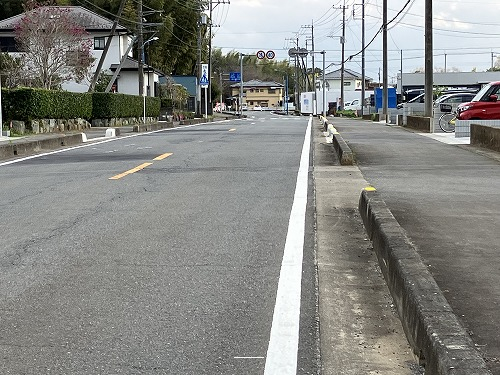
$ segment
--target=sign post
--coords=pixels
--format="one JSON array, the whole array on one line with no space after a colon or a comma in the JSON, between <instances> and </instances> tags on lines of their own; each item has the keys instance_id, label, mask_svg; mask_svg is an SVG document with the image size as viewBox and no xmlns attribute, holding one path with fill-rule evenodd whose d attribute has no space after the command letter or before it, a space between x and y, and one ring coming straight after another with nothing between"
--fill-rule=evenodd
<instances>
[{"instance_id":1,"label":"sign post","mask_svg":"<svg viewBox=\"0 0 500 375\"><path fill-rule=\"evenodd\" d=\"M204 115L205 119L208 115L207 100L207 89L209 85L208 64L201 64L201 70L200 85L204 90L205 96L204 100L205 106L205 113Z\"/></svg>"}]
</instances>

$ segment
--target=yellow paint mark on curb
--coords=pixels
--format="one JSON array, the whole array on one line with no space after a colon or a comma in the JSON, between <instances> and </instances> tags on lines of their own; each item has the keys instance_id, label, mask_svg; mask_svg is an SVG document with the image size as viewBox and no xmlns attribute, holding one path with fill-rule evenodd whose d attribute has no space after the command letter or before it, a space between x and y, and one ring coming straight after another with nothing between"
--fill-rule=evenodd
<instances>
[{"instance_id":1,"label":"yellow paint mark on curb","mask_svg":"<svg viewBox=\"0 0 500 375\"><path fill-rule=\"evenodd\" d=\"M233 132L237 130L234 128L231 129L229 129L229 132Z\"/></svg>"},{"instance_id":2,"label":"yellow paint mark on curb","mask_svg":"<svg viewBox=\"0 0 500 375\"><path fill-rule=\"evenodd\" d=\"M376 191L376 188L372 186L369 186L367 187L363 190L370 192Z\"/></svg>"},{"instance_id":3,"label":"yellow paint mark on curb","mask_svg":"<svg viewBox=\"0 0 500 375\"><path fill-rule=\"evenodd\" d=\"M117 180L122 178L128 175L139 171L153 164L154 163L144 163L134 168L122 173L109 178L109 180Z\"/></svg>"},{"instance_id":4,"label":"yellow paint mark on curb","mask_svg":"<svg viewBox=\"0 0 500 375\"><path fill-rule=\"evenodd\" d=\"M174 153L167 153L163 154L153 159L155 161L159 161L164 159L172 155Z\"/></svg>"}]
</instances>

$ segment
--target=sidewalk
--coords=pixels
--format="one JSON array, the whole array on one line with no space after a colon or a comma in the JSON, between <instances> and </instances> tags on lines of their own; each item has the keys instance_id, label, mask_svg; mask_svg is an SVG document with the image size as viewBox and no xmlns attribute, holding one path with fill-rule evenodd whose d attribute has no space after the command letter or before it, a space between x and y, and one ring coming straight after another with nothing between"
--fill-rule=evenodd
<instances>
[{"instance_id":1,"label":"sidewalk","mask_svg":"<svg viewBox=\"0 0 500 375\"><path fill-rule=\"evenodd\" d=\"M500 313L500 294L497 286L500 282L500 264L498 253L500 218L500 184L498 159L470 145L450 145L420 134L398 127L379 124L368 121L334 119L334 125L356 155L357 165L364 177L377 191L400 225L406 232L426 268L432 275L462 328L472 341L473 349L479 352L491 373L500 375ZM434 329L450 332L450 322L437 319L436 311L424 311ZM454 336L450 335L443 343L450 355ZM431 302L437 298L427 295L427 301Z\"/></svg>"}]
</instances>

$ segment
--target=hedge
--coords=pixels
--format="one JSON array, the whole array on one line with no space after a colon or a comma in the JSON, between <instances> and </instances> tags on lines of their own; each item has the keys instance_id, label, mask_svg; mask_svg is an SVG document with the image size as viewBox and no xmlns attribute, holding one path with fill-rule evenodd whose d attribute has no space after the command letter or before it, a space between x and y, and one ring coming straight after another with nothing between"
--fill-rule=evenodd
<instances>
[{"instance_id":1,"label":"hedge","mask_svg":"<svg viewBox=\"0 0 500 375\"><path fill-rule=\"evenodd\" d=\"M93 119L120 118L134 117L139 118L143 116L143 97L139 96L111 93L78 93L30 88L20 88L16 89L2 89L2 105L4 121L16 120L25 121L48 118L63 119L81 118L89 120ZM159 117L160 111L160 98L154 97L146 97L146 117Z\"/></svg>"},{"instance_id":2,"label":"hedge","mask_svg":"<svg viewBox=\"0 0 500 375\"><path fill-rule=\"evenodd\" d=\"M2 89L2 104L4 120L16 120L27 121L35 119L48 118L68 119L73 118L79 118L90 119L92 116L92 94L84 93L76 93L61 91L55 91L32 88L19 88L10 90Z\"/></svg>"},{"instance_id":3,"label":"hedge","mask_svg":"<svg viewBox=\"0 0 500 375\"><path fill-rule=\"evenodd\" d=\"M92 94L93 96L93 107L92 118L98 119L99 118L112 118L143 117L143 112L144 98L141 96L130 95L115 93L107 93L97 92ZM154 97L146 97L146 117L159 117L160 111L160 98Z\"/></svg>"}]
</instances>

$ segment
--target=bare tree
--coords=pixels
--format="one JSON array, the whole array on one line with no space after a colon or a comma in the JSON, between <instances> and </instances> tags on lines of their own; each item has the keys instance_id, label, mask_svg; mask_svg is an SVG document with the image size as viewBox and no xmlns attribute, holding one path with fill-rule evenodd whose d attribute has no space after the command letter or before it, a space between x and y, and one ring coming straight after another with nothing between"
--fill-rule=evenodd
<instances>
[{"instance_id":1,"label":"bare tree","mask_svg":"<svg viewBox=\"0 0 500 375\"><path fill-rule=\"evenodd\" d=\"M16 40L18 47L22 53L22 59L28 81L34 86L49 89L57 89L65 81L73 80L80 82L85 79L95 59L91 55L92 42L85 29L72 17L69 8L52 6L41 6L33 1L29 1L25 14L15 28Z\"/></svg>"}]
</instances>

